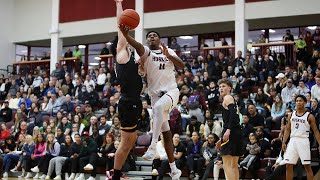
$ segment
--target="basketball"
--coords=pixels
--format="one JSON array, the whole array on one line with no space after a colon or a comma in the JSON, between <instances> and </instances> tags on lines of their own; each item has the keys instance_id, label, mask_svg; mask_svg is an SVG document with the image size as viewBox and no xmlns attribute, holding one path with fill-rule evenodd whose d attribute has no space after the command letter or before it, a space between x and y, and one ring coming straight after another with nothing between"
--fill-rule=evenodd
<instances>
[{"instance_id":1,"label":"basketball","mask_svg":"<svg viewBox=\"0 0 320 180\"><path fill-rule=\"evenodd\" d=\"M134 29L139 25L140 19L139 15L135 10L131 9L127 9L123 11L120 17L120 21L119 23L129 27L130 30L133 30Z\"/></svg>"}]
</instances>

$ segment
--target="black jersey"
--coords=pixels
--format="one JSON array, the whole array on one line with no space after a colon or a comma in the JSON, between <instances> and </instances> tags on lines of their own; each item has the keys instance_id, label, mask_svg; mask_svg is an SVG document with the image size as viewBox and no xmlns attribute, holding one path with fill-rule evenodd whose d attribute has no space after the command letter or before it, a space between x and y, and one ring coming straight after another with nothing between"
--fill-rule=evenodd
<instances>
[{"instance_id":1,"label":"black jersey","mask_svg":"<svg viewBox=\"0 0 320 180\"><path fill-rule=\"evenodd\" d=\"M226 108L222 107L223 110L222 111L223 125L224 123L223 127L226 129L240 128L240 119L238 115L239 114L234 114L235 112L233 111L237 111L236 110L224 109ZM229 106L228 109L229 107L232 108L236 108L236 106ZM232 112L233 114L231 114Z\"/></svg>"},{"instance_id":2,"label":"black jersey","mask_svg":"<svg viewBox=\"0 0 320 180\"><path fill-rule=\"evenodd\" d=\"M129 98L140 98L140 94L142 90L142 79L140 75L138 73L138 64L135 63L135 59L132 53L129 60L126 64L122 64L116 63L116 67L117 81L121 87L121 94Z\"/></svg>"}]
</instances>

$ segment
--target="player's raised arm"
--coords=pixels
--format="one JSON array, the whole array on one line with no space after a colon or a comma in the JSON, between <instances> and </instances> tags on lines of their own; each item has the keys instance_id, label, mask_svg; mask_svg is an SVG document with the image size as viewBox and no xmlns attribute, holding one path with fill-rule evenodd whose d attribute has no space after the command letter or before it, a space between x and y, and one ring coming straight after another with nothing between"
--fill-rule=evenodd
<instances>
[{"instance_id":1,"label":"player's raised arm","mask_svg":"<svg viewBox=\"0 0 320 180\"><path fill-rule=\"evenodd\" d=\"M288 118L288 121L284 130L284 134L282 142L282 149L285 153L286 149L286 143L290 134L291 130L291 113Z\"/></svg>"},{"instance_id":2,"label":"player's raised arm","mask_svg":"<svg viewBox=\"0 0 320 180\"><path fill-rule=\"evenodd\" d=\"M312 129L314 133L314 135L319 145L320 143L320 135L319 131L317 127L315 118L313 114L310 114L308 117L308 119L310 126Z\"/></svg>"},{"instance_id":3,"label":"player's raised arm","mask_svg":"<svg viewBox=\"0 0 320 180\"><path fill-rule=\"evenodd\" d=\"M124 36L127 40L129 44L135 48L139 56L143 56L145 52L145 49L143 45L135 40L134 38L129 35L129 28L121 24L120 23L119 28L120 30Z\"/></svg>"},{"instance_id":4,"label":"player's raised arm","mask_svg":"<svg viewBox=\"0 0 320 180\"><path fill-rule=\"evenodd\" d=\"M184 64L182 60L181 61L180 57L177 56L175 52L174 54L174 51L170 52L169 51L168 49L162 41L161 43L162 49L161 49L163 54L171 61L172 61L175 66L176 67L180 69L183 69L184 68Z\"/></svg>"}]
</instances>

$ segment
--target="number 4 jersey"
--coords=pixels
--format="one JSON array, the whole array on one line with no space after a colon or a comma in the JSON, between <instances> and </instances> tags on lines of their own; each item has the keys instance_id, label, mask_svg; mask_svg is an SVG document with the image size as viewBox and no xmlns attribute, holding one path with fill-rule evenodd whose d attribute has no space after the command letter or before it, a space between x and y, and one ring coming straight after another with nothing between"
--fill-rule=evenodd
<instances>
[{"instance_id":1,"label":"number 4 jersey","mask_svg":"<svg viewBox=\"0 0 320 180\"><path fill-rule=\"evenodd\" d=\"M308 117L310 113L309 112L305 112L302 116L298 116L296 111L293 111L290 121L291 121L291 132L290 137L295 137L308 138L309 136L310 129L310 125L308 121Z\"/></svg>"},{"instance_id":2,"label":"number 4 jersey","mask_svg":"<svg viewBox=\"0 0 320 180\"><path fill-rule=\"evenodd\" d=\"M146 46L144 46L145 50L145 54L140 58L144 60L144 72L147 76L148 87L149 95L152 96L158 94L162 91L167 91L167 92L176 88L177 88L176 80L175 75L175 67L172 61L171 61L164 55L160 49L158 50L151 50ZM168 48L168 50L169 54L173 56L177 56L176 54L172 49Z\"/></svg>"}]
</instances>

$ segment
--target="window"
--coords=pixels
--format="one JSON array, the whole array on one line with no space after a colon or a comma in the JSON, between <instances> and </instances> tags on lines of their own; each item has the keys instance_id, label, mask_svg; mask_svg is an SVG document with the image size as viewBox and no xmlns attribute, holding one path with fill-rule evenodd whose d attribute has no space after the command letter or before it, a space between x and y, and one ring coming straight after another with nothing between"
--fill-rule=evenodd
<instances>
[{"instance_id":1,"label":"window","mask_svg":"<svg viewBox=\"0 0 320 180\"><path fill-rule=\"evenodd\" d=\"M26 46L20 45L16 45L16 61L19 62L17 61L27 60L28 51L28 47Z\"/></svg>"},{"instance_id":2,"label":"window","mask_svg":"<svg viewBox=\"0 0 320 180\"><path fill-rule=\"evenodd\" d=\"M31 55L30 59L33 60L39 60L43 58L46 59L50 59L50 51L51 51L50 47L31 47L31 52L30 57Z\"/></svg>"}]
</instances>

